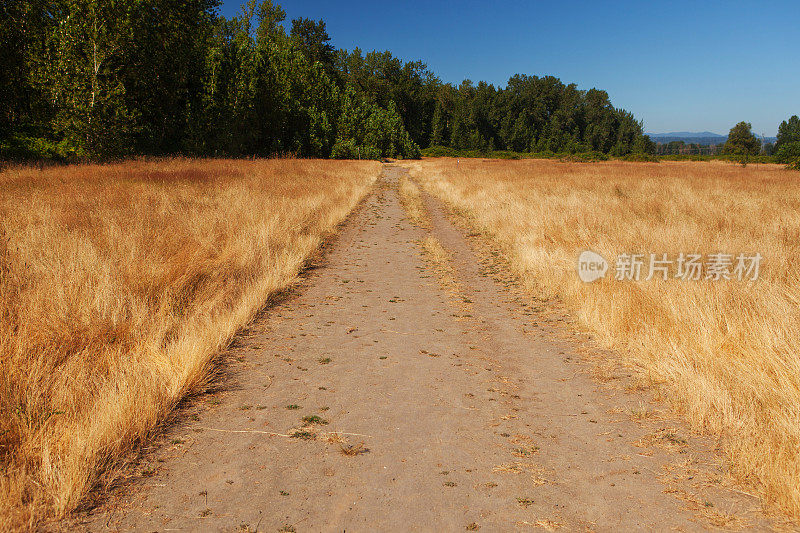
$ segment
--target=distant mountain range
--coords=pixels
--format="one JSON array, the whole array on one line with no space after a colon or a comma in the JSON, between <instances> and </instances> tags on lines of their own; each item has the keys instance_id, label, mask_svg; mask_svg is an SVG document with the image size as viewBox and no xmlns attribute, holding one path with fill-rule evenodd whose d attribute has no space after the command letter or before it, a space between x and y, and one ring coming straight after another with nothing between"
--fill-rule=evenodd
<instances>
[{"instance_id":1,"label":"distant mountain range","mask_svg":"<svg viewBox=\"0 0 800 533\"><path fill-rule=\"evenodd\" d=\"M655 137L664 138L676 138L680 141L680 138L726 138L726 136L718 134L711 132L706 131L704 132L680 132L658 133L647 133L651 138Z\"/></svg>"},{"instance_id":2,"label":"distant mountain range","mask_svg":"<svg viewBox=\"0 0 800 533\"><path fill-rule=\"evenodd\" d=\"M664 144L674 141L682 141L688 144L695 144L706 145L723 144L727 141L727 136L718 134L711 132L706 131L702 132L680 132L658 133L647 133L654 142ZM764 141L774 143L777 139L774 137L764 137ZM762 135L755 134L760 140Z\"/></svg>"}]
</instances>

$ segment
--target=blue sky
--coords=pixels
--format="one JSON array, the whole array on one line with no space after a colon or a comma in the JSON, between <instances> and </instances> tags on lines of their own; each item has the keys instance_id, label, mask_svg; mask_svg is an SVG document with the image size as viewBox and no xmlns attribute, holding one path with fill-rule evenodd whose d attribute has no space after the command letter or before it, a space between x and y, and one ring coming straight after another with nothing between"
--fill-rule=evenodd
<instances>
[{"instance_id":1,"label":"blue sky","mask_svg":"<svg viewBox=\"0 0 800 533\"><path fill-rule=\"evenodd\" d=\"M751 121L754 132L774 136L781 121L800 112L800 2L794 0L752 2L726 1L663 1L655 3L626 1L509 1L505 2L465 1L388 2L313 0L279 2L287 13L287 21L301 16L324 20L336 48L388 51L405 60L421 59L445 82L458 83L464 79L483 80L503 87L512 74L554 75L583 89L595 87L608 91L615 106L628 109L645 122L646 132L711 131L724 134L739 120ZM240 0L225 0L221 12L227 16L237 13Z\"/></svg>"}]
</instances>

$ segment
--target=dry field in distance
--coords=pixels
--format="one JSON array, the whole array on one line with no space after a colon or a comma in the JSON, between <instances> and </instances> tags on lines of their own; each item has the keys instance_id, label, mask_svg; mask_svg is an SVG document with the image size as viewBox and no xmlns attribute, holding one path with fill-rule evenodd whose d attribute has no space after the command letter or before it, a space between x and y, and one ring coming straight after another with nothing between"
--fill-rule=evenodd
<instances>
[{"instance_id":1,"label":"dry field in distance","mask_svg":"<svg viewBox=\"0 0 800 533\"><path fill-rule=\"evenodd\" d=\"M185 395L203 390L214 370L214 357L265 303L270 295L292 283L305 260L366 193L381 171L378 162L176 160L172 161L58 167L42 170L26 168L8 169L0 173L0 462L0 530L34 525L43 518L63 515L76 507L93 486L111 481L119 461L156 427Z\"/></svg>"},{"instance_id":2,"label":"dry field in distance","mask_svg":"<svg viewBox=\"0 0 800 533\"><path fill-rule=\"evenodd\" d=\"M430 192L467 216L469 223L501 244L513 268L531 291L562 299L580 323L604 346L617 350L627 363L639 369L695 427L720 437L735 475L758 490L768 504L776 505L791 515L800 516L800 283L800 175L776 165L751 165L745 168L722 162L603 163L585 164L536 160L511 162L440 159L412 163L412 176ZM614 259L622 253L668 253L673 259L680 253L762 253L761 278L754 282L654 280L614 281ZM611 263L607 278L593 283L581 283L576 272L578 254L587 248L601 254Z\"/></svg>"}]
</instances>

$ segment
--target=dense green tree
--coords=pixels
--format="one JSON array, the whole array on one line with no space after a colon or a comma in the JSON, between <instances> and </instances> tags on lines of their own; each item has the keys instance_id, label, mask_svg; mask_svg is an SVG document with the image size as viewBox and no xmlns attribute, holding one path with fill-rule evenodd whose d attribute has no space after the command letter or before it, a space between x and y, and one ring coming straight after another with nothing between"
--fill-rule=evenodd
<instances>
[{"instance_id":1,"label":"dense green tree","mask_svg":"<svg viewBox=\"0 0 800 533\"><path fill-rule=\"evenodd\" d=\"M436 94L434 108L434 114L432 118L430 146L450 146L452 132L455 104L457 97L455 89L452 85L446 84L439 87Z\"/></svg>"},{"instance_id":2,"label":"dense green tree","mask_svg":"<svg viewBox=\"0 0 800 533\"><path fill-rule=\"evenodd\" d=\"M38 53L30 59L30 79L33 86L40 91L51 107L49 134L59 140L67 153L123 153L133 151L133 135L136 129L135 111L126 107L123 65L128 44L126 37L131 34L131 10L121 2L101 2L90 0L51 2L48 7L49 16L42 32L42 45Z\"/></svg>"},{"instance_id":3,"label":"dense green tree","mask_svg":"<svg viewBox=\"0 0 800 533\"><path fill-rule=\"evenodd\" d=\"M14 116L27 115L28 125L18 124L17 131L31 131L56 143L62 153L107 155L156 151L171 152L180 149L179 141L184 138L190 102L197 97L200 77L195 65L202 60L203 30L207 28L215 3L209 0L192 0L184 2L161 0L126 1L56 0L41 2L27 0L16 3L17 8L10 18L11 25L1 24L3 34L11 28L20 28L25 37L19 42L25 73L16 76L15 85L25 93L24 100L16 99Z\"/></svg>"},{"instance_id":4,"label":"dense green tree","mask_svg":"<svg viewBox=\"0 0 800 533\"><path fill-rule=\"evenodd\" d=\"M217 20L216 29L207 48L202 115L208 122L200 124L201 152L268 155L272 153L291 152L300 155L328 157L335 137L334 126L340 91L320 62L314 61L295 42L287 37L281 24L284 12L270 2L249 3L240 15L229 21L221 18Z\"/></svg>"},{"instance_id":5,"label":"dense green tree","mask_svg":"<svg viewBox=\"0 0 800 533\"><path fill-rule=\"evenodd\" d=\"M723 148L723 153L731 155L737 155L741 156L756 155L761 151L761 142L751 131L751 124L743 121L735 125L730 131L726 142Z\"/></svg>"},{"instance_id":6,"label":"dense green tree","mask_svg":"<svg viewBox=\"0 0 800 533\"><path fill-rule=\"evenodd\" d=\"M648 135L639 135L634 143L632 151L635 153L646 154L655 154L656 150L656 145Z\"/></svg>"},{"instance_id":7,"label":"dense green tree","mask_svg":"<svg viewBox=\"0 0 800 533\"><path fill-rule=\"evenodd\" d=\"M784 121L779 125L777 140L774 149L774 153L775 159L779 162L788 164L794 168L800 168L800 118L794 114L788 121Z\"/></svg>"},{"instance_id":8,"label":"dense green tree","mask_svg":"<svg viewBox=\"0 0 800 533\"><path fill-rule=\"evenodd\" d=\"M447 127L447 122L445 113L440 102L437 101L432 119L432 130L430 142L430 146L441 146L445 144L449 138L449 133Z\"/></svg>"},{"instance_id":9,"label":"dense green tree","mask_svg":"<svg viewBox=\"0 0 800 533\"><path fill-rule=\"evenodd\" d=\"M343 95L337 129L337 136L332 155L339 158L358 159L386 157L395 157L414 158L419 157L419 148L410 138L393 103L385 109L364 99L353 86L348 86Z\"/></svg>"},{"instance_id":10,"label":"dense green tree","mask_svg":"<svg viewBox=\"0 0 800 533\"><path fill-rule=\"evenodd\" d=\"M778 162L797 165L800 161L800 141L795 141L791 142L787 142L783 144L779 148L775 150L775 158Z\"/></svg>"},{"instance_id":11,"label":"dense green tree","mask_svg":"<svg viewBox=\"0 0 800 533\"><path fill-rule=\"evenodd\" d=\"M778 150L786 144L800 142L800 119L796 114L786 121L784 121L779 125L776 143L775 144L775 149Z\"/></svg>"},{"instance_id":12,"label":"dense green tree","mask_svg":"<svg viewBox=\"0 0 800 533\"><path fill-rule=\"evenodd\" d=\"M423 61L403 62L388 52L370 52L365 55L357 48L352 51L340 51L337 56L337 67L344 79L355 88L357 92L370 102L385 108L393 102L414 142L421 146L428 146L430 142L433 115L436 105L436 92L441 83L427 68Z\"/></svg>"},{"instance_id":13,"label":"dense green tree","mask_svg":"<svg viewBox=\"0 0 800 533\"><path fill-rule=\"evenodd\" d=\"M14 134L25 134L38 133L27 130L38 120L41 124L47 117L37 115L37 105L42 99L31 83L30 61L37 53L47 24L46 19L47 15L44 2L29 1L27 2L0 2L0 81L0 141Z\"/></svg>"},{"instance_id":14,"label":"dense green tree","mask_svg":"<svg viewBox=\"0 0 800 533\"><path fill-rule=\"evenodd\" d=\"M335 58L335 49L330 43L331 39L326 30L326 24L323 20L315 21L305 18L293 19L290 35L292 39L301 51L313 62L320 62L332 71Z\"/></svg>"}]
</instances>

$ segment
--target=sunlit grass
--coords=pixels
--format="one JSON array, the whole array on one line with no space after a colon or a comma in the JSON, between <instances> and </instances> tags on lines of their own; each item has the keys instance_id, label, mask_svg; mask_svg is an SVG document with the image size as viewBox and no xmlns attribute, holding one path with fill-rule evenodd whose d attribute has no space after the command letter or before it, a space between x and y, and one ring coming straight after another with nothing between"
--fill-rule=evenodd
<instances>
[{"instance_id":1,"label":"sunlit grass","mask_svg":"<svg viewBox=\"0 0 800 533\"><path fill-rule=\"evenodd\" d=\"M46 516L60 516L76 507L95 484L112 479L116 462L150 434L184 396L203 390L215 368L214 357L266 302L270 295L292 283L306 259L364 195L378 175L380 165L376 162L176 160L163 162L57 167L42 171L24 168L0 172L0 464L0 529L36 524Z\"/></svg>"},{"instance_id":2,"label":"sunlit grass","mask_svg":"<svg viewBox=\"0 0 800 533\"><path fill-rule=\"evenodd\" d=\"M776 165L751 165L745 168L724 162L600 163L586 164L551 161L492 162L442 159L415 163L412 174L432 193L468 215L475 226L498 241L529 290L561 298L579 321L605 346L615 349L628 362L661 386L675 406L695 426L720 437L732 460L733 472L741 479L758 487L765 499L795 516L800 516L800 252L800 175ZM613 281L613 261L620 253L666 253L673 257L680 253L760 253L764 256L759 280L754 282L655 280L635 282ZM578 254L588 248L612 261L611 271L605 279L588 285L579 280L576 269Z\"/></svg>"}]
</instances>

